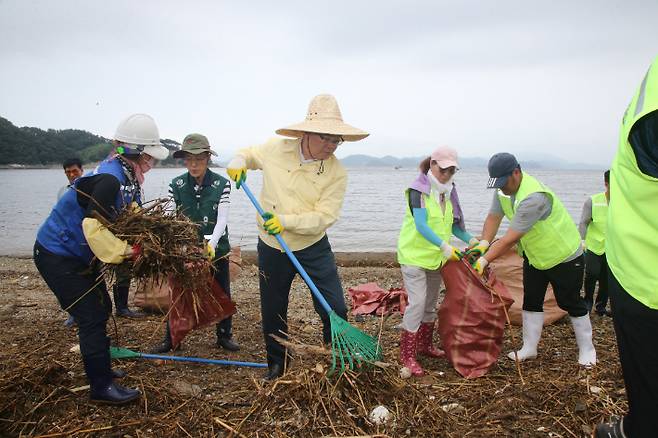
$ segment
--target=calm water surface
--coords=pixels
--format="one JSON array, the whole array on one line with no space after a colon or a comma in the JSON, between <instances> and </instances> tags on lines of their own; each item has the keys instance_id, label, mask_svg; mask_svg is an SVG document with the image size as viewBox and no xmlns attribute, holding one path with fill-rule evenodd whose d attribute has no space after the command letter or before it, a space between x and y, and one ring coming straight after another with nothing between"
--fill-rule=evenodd
<instances>
[{"instance_id":1,"label":"calm water surface","mask_svg":"<svg viewBox=\"0 0 658 438\"><path fill-rule=\"evenodd\" d=\"M404 212L404 190L416 176L416 169L368 168L348 169L349 183L340 219L328 232L334 251L394 251ZM55 202L57 191L67 181L61 169L27 169L23 170L0 170L0 255L29 255L39 226L47 216ZM603 190L602 171L530 170L531 174L549 186L561 199L574 220L578 222L583 203L588 196ZM457 173L455 180L466 219L467 229L475 234L480 232L492 198L492 191L485 188L488 177L485 169L464 169ZM245 194L239 190L233 190L229 226L231 243L249 250L255 248L257 236L255 212ZM144 187L146 199L167 196L169 182L176 176L183 173L185 169L155 169L148 173ZM255 193L260 191L262 178L259 171L252 171L247 175L250 186Z\"/></svg>"}]
</instances>

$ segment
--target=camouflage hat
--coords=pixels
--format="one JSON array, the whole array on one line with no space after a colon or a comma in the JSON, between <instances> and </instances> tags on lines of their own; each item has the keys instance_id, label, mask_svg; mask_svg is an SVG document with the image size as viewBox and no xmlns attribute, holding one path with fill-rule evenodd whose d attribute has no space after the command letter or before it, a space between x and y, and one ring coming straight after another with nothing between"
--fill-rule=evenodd
<instances>
[{"instance_id":1,"label":"camouflage hat","mask_svg":"<svg viewBox=\"0 0 658 438\"><path fill-rule=\"evenodd\" d=\"M183 142L181 149L173 153L173 158L184 158L186 152L195 155L207 152L213 155L217 156L217 154L213 151L210 148L209 142L206 136L197 133L193 133L186 136Z\"/></svg>"}]
</instances>

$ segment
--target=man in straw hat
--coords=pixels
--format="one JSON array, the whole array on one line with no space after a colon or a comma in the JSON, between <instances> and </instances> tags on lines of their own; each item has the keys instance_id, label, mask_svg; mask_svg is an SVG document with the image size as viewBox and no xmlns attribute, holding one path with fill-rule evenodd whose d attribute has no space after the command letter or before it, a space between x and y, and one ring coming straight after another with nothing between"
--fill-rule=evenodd
<instances>
[{"instance_id":1,"label":"man in straw hat","mask_svg":"<svg viewBox=\"0 0 658 438\"><path fill-rule=\"evenodd\" d=\"M338 219L347 184L347 173L334 155L337 147L345 141L359 141L370 134L344 123L336 100L332 95L322 94L312 99L304 122L279 129L276 133L290 138L273 138L262 145L241 149L228 165L227 171L238 187L246 178L246 169L261 169L263 173L263 188L260 195L260 202L266 213L267 220L257 219L261 226L257 248L259 268L262 323L269 369L264 379L273 380L283 374L287 356L284 347L269 335L286 337L288 300L291 284L297 271L277 242L275 235L280 233L310 277L336 313L347 320L347 310L334 256L325 231ZM323 335L325 344L331 342L330 320L327 314L314 298L314 306L323 321Z\"/></svg>"}]
</instances>

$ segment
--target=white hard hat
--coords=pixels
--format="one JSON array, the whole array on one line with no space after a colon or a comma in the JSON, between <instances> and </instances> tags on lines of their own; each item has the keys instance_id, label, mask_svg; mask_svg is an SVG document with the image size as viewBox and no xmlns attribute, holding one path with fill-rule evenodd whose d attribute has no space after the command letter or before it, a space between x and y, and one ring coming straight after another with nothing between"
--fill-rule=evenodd
<instances>
[{"instance_id":1,"label":"white hard hat","mask_svg":"<svg viewBox=\"0 0 658 438\"><path fill-rule=\"evenodd\" d=\"M169 154L169 150L160 144L160 140L159 131L152 117L146 114L133 114L121 121L117 127L114 137L115 140L132 145L136 145L138 150L159 160L163 160L167 158Z\"/></svg>"}]
</instances>

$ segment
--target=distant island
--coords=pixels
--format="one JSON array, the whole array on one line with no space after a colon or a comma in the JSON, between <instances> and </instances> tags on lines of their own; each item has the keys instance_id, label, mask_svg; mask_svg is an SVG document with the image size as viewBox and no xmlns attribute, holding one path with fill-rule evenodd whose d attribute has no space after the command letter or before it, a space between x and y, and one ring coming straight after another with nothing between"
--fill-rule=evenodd
<instances>
[{"instance_id":1,"label":"distant island","mask_svg":"<svg viewBox=\"0 0 658 438\"><path fill-rule=\"evenodd\" d=\"M341 163L347 167L386 167L395 169L410 168L416 169L424 156L398 158L393 156L375 157L367 155L358 154L356 155L350 155L341 159ZM535 156L531 154L524 155L518 154L517 157L523 168L542 169L562 169L585 170L595 170L602 169L601 166L583 163L569 161L549 155ZM486 168L488 162L488 158L478 157L460 157L459 161L461 168Z\"/></svg>"},{"instance_id":2,"label":"distant island","mask_svg":"<svg viewBox=\"0 0 658 438\"><path fill-rule=\"evenodd\" d=\"M74 129L56 130L51 129L45 130L33 127L18 127L8 120L0 116L0 167L20 168L25 167L47 167L59 165L65 157L79 157L85 164L98 162L106 158L112 148L111 140L91 133L87 131ZM343 165L350 168L367 167L381 167L395 169L417 168L418 164L424 157L404 157L400 158L391 156L378 157L360 154L355 154L340 159ZM601 166L568 161L554 156L528 153L529 154L518 154L518 158L524 168L565 169L601 169ZM486 168L489 157L460 157L460 165L464 168ZM157 165L164 167L176 167L184 165L181 160L175 160L171 156ZM181 144L172 139L163 139L161 143L172 152L180 149ZM225 165L224 161L214 165Z\"/></svg>"}]
</instances>

